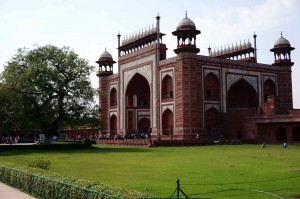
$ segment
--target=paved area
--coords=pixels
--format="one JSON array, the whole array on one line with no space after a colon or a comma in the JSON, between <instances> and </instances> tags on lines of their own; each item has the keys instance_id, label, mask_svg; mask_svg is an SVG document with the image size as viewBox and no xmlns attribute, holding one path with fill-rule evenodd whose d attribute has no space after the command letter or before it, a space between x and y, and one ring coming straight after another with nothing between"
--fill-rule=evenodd
<instances>
[{"instance_id":1,"label":"paved area","mask_svg":"<svg viewBox=\"0 0 300 199\"><path fill-rule=\"evenodd\" d=\"M18 189L13 188L5 184L0 182L0 199L35 199L35 198L18 190Z\"/></svg>"}]
</instances>

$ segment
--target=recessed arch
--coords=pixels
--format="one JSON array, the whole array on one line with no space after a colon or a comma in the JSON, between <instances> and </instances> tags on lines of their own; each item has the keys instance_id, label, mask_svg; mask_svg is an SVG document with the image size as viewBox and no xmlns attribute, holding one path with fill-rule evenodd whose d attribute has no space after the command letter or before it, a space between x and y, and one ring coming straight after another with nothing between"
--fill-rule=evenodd
<instances>
[{"instance_id":1,"label":"recessed arch","mask_svg":"<svg viewBox=\"0 0 300 199\"><path fill-rule=\"evenodd\" d=\"M169 75L165 75L165 76L162 81L162 99L168 99L173 98L173 80L171 76Z\"/></svg>"},{"instance_id":2,"label":"recessed arch","mask_svg":"<svg viewBox=\"0 0 300 199\"><path fill-rule=\"evenodd\" d=\"M287 141L287 132L285 128L284 127L280 127L276 129L275 136L276 141L278 141L282 142Z\"/></svg>"},{"instance_id":3,"label":"recessed arch","mask_svg":"<svg viewBox=\"0 0 300 199\"><path fill-rule=\"evenodd\" d=\"M140 132L147 133L149 128L150 128L150 119L145 117L144 117L138 121L138 131Z\"/></svg>"},{"instance_id":4,"label":"recessed arch","mask_svg":"<svg viewBox=\"0 0 300 199\"><path fill-rule=\"evenodd\" d=\"M213 73L211 72L207 74L204 79L204 99L206 100L213 101L220 100L220 83L219 78Z\"/></svg>"},{"instance_id":5,"label":"recessed arch","mask_svg":"<svg viewBox=\"0 0 300 199\"><path fill-rule=\"evenodd\" d=\"M300 126L295 126L297 127L293 128L292 135L292 140L298 142L300 141Z\"/></svg>"},{"instance_id":6,"label":"recessed arch","mask_svg":"<svg viewBox=\"0 0 300 199\"><path fill-rule=\"evenodd\" d=\"M228 109L232 109L249 108L256 108L258 105L258 99L257 94L255 90L252 85L251 85L246 81L244 79L240 79L240 80L234 83L229 89L227 95L227 105Z\"/></svg>"},{"instance_id":7,"label":"recessed arch","mask_svg":"<svg viewBox=\"0 0 300 199\"><path fill-rule=\"evenodd\" d=\"M174 122L174 118L173 113L170 109L167 109L163 112L162 117L162 134L165 135L173 135Z\"/></svg>"},{"instance_id":8,"label":"recessed arch","mask_svg":"<svg viewBox=\"0 0 300 199\"><path fill-rule=\"evenodd\" d=\"M268 96L276 96L276 87L274 82L270 79L270 78L266 80L263 85L264 98L264 102L267 102Z\"/></svg>"},{"instance_id":9,"label":"recessed arch","mask_svg":"<svg viewBox=\"0 0 300 199\"><path fill-rule=\"evenodd\" d=\"M205 113L205 126L210 134L215 133L217 133L218 130L220 125L220 115L218 110L213 107L209 108Z\"/></svg>"},{"instance_id":10,"label":"recessed arch","mask_svg":"<svg viewBox=\"0 0 300 199\"><path fill-rule=\"evenodd\" d=\"M112 135L117 134L117 118L115 114L113 114L112 116L111 114L110 121L110 134Z\"/></svg>"},{"instance_id":11,"label":"recessed arch","mask_svg":"<svg viewBox=\"0 0 300 199\"><path fill-rule=\"evenodd\" d=\"M117 92L116 88L113 87L110 91L110 107L116 107L117 105Z\"/></svg>"}]
</instances>

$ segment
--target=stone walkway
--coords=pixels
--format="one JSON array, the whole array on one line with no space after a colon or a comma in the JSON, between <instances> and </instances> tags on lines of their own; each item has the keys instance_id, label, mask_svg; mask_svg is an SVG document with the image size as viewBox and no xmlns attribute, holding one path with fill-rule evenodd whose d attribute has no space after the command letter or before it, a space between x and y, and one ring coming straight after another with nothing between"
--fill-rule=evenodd
<instances>
[{"instance_id":1,"label":"stone walkway","mask_svg":"<svg viewBox=\"0 0 300 199\"><path fill-rule=\"evenodd\" d=\"M0 199L35 199L35 198L27 194L22 192L17 189L11 187L5 184L0 182Z\"/></svg>"}]
</instances>

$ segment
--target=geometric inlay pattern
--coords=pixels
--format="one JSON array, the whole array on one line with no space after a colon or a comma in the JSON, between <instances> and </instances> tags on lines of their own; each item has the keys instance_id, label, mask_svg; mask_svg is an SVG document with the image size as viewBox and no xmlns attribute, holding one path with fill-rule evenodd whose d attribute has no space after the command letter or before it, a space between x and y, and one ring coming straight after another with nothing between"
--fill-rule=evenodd
<instances>
[{"instance_id":1,"label":"geometric inlay pattern","mask_svg":"<svg viewBox=\"0 0 300 199\"><path fill-rule=\"evenodd\" d=\"M257 77L253 76L250 76L238 74L227 74L227 92L229 88L235 83L239 80L242 79L246 80L255 90L257 93L258 87L258 82Z\"/></svg>"}]
</instances>

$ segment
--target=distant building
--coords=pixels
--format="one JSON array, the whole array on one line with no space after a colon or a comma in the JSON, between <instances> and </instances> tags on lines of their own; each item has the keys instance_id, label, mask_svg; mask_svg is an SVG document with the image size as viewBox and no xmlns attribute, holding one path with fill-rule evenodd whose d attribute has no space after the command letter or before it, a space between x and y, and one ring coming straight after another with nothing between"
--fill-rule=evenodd
<instances>
[{"instance_id":1,"label":"distant building","mask_svg":"<svg viewBox=\"0 0 300 199\"><path fill-rule=\"evenodd\" d=\"M152 127L152 137L156 138L159 134L161 140L192 140L197 138L201 140L236 139L247 141L279 142L286 141L300 141L300 111L293 110L292 91L291 68L294 64L291 60L291 53L294 49L288 40L281 35L275 42L273 47L270 51L274 54L274 64L257 64L256 53L256 35L254 34L254 45L248 41L215 50L208 48L209 56L199 55L200 50L196 45L196 38L201 32L197 30L194 22L186 16L179 23L173 33L175 43L177 39L176 57L166 58L167 45L162 42L164 34L160 32L160 17L156 16L157 22L156 27L149 28L125 38L121 41L121 34L118 35L118 74L113 74L113 65L116 63L110 53L105 50L98 59L99 70L97 74L99 78L99 90L104 94L100 96L99 104L103 111L99 118L106 123L101 133L113 135L117 133L128 135L145 133Z\"/></svg>"}]
</instances>

